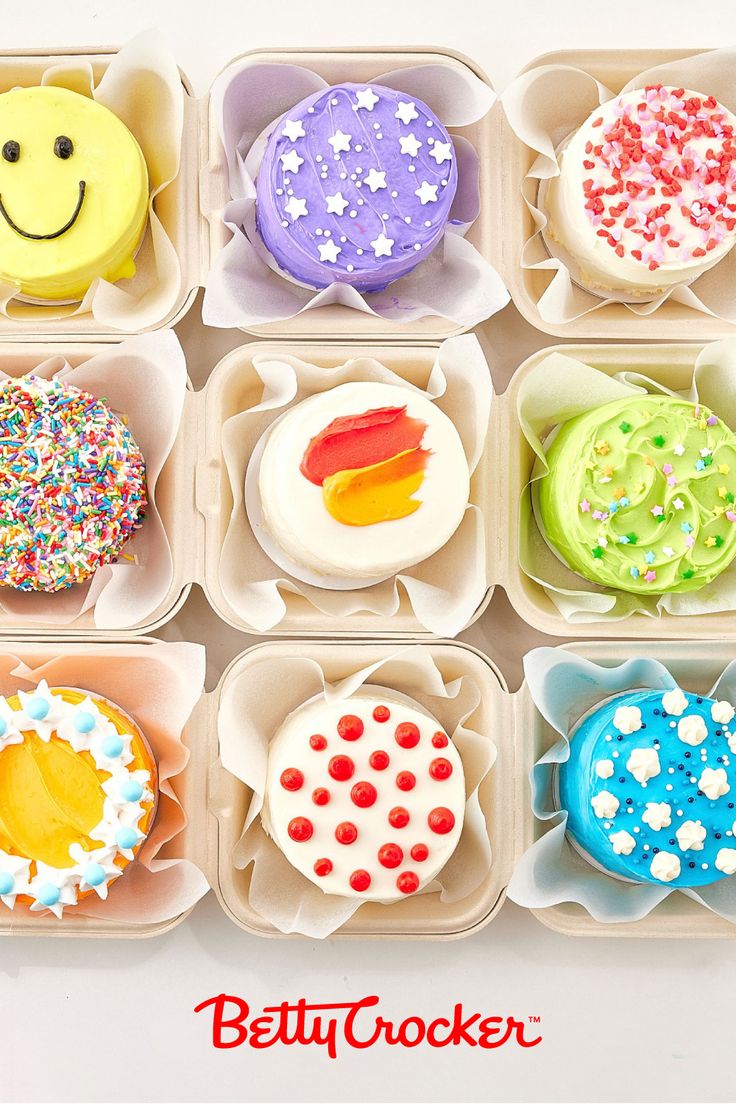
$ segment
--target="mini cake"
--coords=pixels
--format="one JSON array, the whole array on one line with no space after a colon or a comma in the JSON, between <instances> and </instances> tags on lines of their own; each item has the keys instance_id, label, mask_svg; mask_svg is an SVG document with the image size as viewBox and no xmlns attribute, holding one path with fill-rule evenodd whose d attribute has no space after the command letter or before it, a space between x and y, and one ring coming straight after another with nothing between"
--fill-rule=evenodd
<instances>
[{"instance_id":1,"label":"mini cake","mask_svg":"<svg viewBox=\"0 0 736 1104\"><path fill-rule=\"evenodd\" d=\"M138 143L122 121L106 107L86 96L59 87L47 86L15 89L0 96L0 281L18 286L23 296L37 300L79 300L98 276L112 282L135 274L134 256L146 227L149 189L147 167Z\"/></svg>"},{"instance_id":2,"label":"mini cake","mask_svg":"<svg viewBox=\"0 0 736 1104\"><path fill-rule=\"evenodd\" d=\"M450 136L428 106L388 87L345 83L308 96L278 121L269 137L256 182L256 212L259 235L282 272L313 289L346 282L362 292L381 290L413 269L433 251L443 237L457 183L456 157Z\"/></svg>"},{"instance_id":3,"label":"mini cake","mask_svg":"<svg viewBox=\"0 0 736 1104\"><path fill-rule=\"evenodd\" d=\"M679 284L690 282L721 259L736 243L736 118L712 97L680 88L653 85L616 96L595 110L564 147L559 157L559 175L550 180L546 194L549 236L567 251L579 267L579 280L593 290L621 292L632 298L650 296Z\"/></svg>"},{"instance_id":4,"label":"mini cake","mask_svg":"<svg viewBox=\"0 0 736 1104\"><path fill-rule=\"evenodd\" d=\"M656 594L696 590L713 581L732 561L736 552L736 436L709 409L674 396L637 394L590 410L561 425L546 453L549 472L538 481L536 505L540 527L549 543L575 572L598 584L633 593Z\"/></svg>"},{"instance_id":5,"label":"mini cake","mask_svg":"<svg viewBox=\"0 0 736 1104\"><path fill-rule=\"evenodd\" d=\"M388 903L418 892L436 878L453 853L461 836L466 798L462 763L456 748L436 720L407 699L375 687L365 688L344 701L329 703L322 698L306 703L288 716L270 744L263 824L291 864L326 893Z\"/></svg>"},{"instance_id":6,"label":"mini cake","mask_svg":"<svg viewBox=\"0 0 736 1104\"><path fill-rule=\"evenodd\" d=\"M612 874L628 880L681 887L709 885L736 872L736 729L733 704L687 693L677 688L670 691L638 690L610 698L582 720L570 737L570 758L558 767L559 807L568 811L567 831L578 848L596 864Z\"/></svg>"},{"instance_id":7,"label":"mini cake","mask_svg":"<svg viewBox=\"0 0 736 1104\"><path fill-rule=\"evenodd\" d=\"M141 524L147 503L144 459L127 426L99 399L56 378L49 380L32 376L6 380L0 388L0 585L27 591L58 591L89 579L100 566L117 560L127 540Z\"/></svg>"},{"instance_id":8,"label":"mini cake","mask_svg":"<svg viewBox=\"0 0 736 1104\"><path fill-rule=\"evenodd\" d=\"M263 521L268 532L293 561L321 574L352 578L385 578L430 556L447 542L462 520L469 496L469 472L461 440L452 422L435 404L419 393L396 385L358 382L345 384L310 397L288 411L270 430L260 463L258 482Z\"/></svg>"},{"instance_id":9,"label":"mini cake","mask_svg":"<svg viewBox=\"0 0 736 1104\"><path fill-rule=\"evenodd\" d=\"M152 825L157 795L156 767L151 751L136 724L114 704L80 689L50 688L43 680L33 692L0 699L0 901L11 910L18 900L33 912L49 910L61 918L64 909L92 893L105 900L110 885L136 856Z\"/></svg>"}]
</instances>

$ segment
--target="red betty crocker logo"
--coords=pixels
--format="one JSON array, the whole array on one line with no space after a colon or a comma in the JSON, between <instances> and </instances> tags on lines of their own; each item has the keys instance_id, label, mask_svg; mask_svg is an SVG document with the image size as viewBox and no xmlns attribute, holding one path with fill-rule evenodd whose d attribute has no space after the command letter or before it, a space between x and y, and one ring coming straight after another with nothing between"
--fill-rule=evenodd
<instances>
[{"instance_id":1,"label":"red betty crocker logo","mask_svg":"<svg viewBox=\"0 0 736 1104\"><path fill-rule=\"evenodd\" d=\"M423 1044L436 1048L461 1045L491 1050L510 1044L525 1049L536 1047L543 1041L538 1031L539 1016L531 1016L521 1021L512 1016L484 1015L479 1012L466 1013L461 1003L455 1004L450 1017L441 1017L428 1021L417 1015L411 1015L397 1023L376 1013L380 997L372 995L353 1002L322 1004L310 1004L304 999L263 1008L253 1015L247 1002L238 996L221 994L201 1003L194 1008L195 1014L212 1008L212 1044L217 1049L229 1049L246 1045L258 1051L276 1046L324 1046L330 1058L336 1059L339 1043L356 1050L368 1049L378 1044L413 1048Z\"/></svg>"}]
</instances>

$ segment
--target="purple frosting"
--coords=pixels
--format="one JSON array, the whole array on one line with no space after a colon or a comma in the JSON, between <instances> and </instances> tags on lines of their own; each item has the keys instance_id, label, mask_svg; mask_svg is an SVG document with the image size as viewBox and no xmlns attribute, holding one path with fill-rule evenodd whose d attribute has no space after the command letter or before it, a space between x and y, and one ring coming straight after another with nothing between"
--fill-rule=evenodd
<instances>
[{"instance_id":1,"label":"purple frosting","mask_svg":"<svg viewBox=\"0 0 736 1104\"><path fill-rule=\"evenodd\" d=\"M346 83L315 93L292 108L276 125L269 138L256 183L257 227L263 241L281 269L297 280L317 289L338 282L350 284L361 292L380 290L409 272L431 253L443 236L457 184L456 155L447 131L425 104L389 87Z\"/></svg>"}]
</instances>

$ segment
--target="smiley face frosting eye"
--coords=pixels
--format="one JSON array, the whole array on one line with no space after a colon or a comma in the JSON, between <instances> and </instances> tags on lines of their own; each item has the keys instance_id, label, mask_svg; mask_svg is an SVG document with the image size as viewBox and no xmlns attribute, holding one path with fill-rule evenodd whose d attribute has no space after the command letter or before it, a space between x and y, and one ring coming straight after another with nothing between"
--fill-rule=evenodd
<instances>
[{"instance_id":1,"label":"smiley face frosting eye","mask_svg":"<svg viewBox=\"0 0 736 1104\"><path fill-rule=\"evenodd\" d=\"M69 137L61 135L56 138L54 145L54 154L61 159L65 160L71 157L74 149L73 143Z\"/></svg>"},{"instance_id":2,"label":"smiley face frosting eye","mask_svg":"<svg viewBox=\"0 0 736 1104\"><path fill-rule=\"evenodd\" d=\"M2 155L5 160L12 163L17 162L20 154L20 146L18 142L14 140L7 140L2 147Z\"/></svg>"}]
</instances>

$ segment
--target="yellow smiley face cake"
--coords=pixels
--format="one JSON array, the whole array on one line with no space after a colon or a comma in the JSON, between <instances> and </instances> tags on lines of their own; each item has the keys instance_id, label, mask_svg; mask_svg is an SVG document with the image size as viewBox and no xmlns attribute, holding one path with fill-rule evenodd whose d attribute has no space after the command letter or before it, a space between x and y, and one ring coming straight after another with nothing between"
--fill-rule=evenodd
<instances>
[{"instance_id":1,"label":"yellow smiley face cake","mask_svg":"<svg viewBox=\"0 0 736 1104\"><path fill-rule=\"evenodd\" d=\"M20 295L33 300L72 301L81 299L97 277L113 282L135 274L134 256L146 227L149 189L147 168L139 144L121 120L103 105L70 90L53 87L31 87L0 94L0 282L18 286Z\"/></svg>"}]
</instances>

